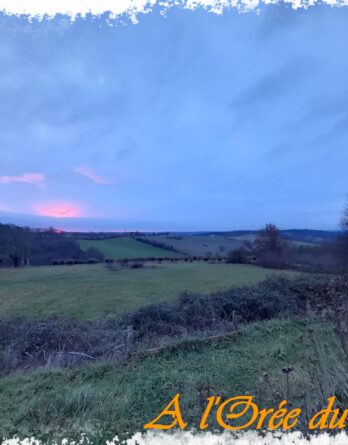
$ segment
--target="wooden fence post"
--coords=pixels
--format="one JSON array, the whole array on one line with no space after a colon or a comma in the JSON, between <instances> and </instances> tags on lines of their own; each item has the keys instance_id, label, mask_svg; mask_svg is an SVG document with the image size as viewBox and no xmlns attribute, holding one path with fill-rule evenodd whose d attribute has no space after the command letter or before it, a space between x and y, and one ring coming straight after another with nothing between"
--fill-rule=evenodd
<instances>
[{"instance_id":1,"label":"wooden fence post","mask_svg":"<svg viewBox=\"0 0 348 445\"><path fill-rule=\"evenodd\" d=\"M133 347L133 329L131 325L129 326L127 326L126 334L125 351L126 357L132 349Z\"/></svg>"}]
</instances>

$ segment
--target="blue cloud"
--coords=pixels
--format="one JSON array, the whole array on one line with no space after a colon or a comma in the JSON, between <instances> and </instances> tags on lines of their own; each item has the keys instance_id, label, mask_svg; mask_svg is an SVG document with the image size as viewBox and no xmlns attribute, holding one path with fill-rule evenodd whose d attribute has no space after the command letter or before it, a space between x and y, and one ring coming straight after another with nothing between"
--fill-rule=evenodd
<instances>
[{"instance_id":1,"label":"blue cloud","mask_svg":"<svg viewBox=\"0 0 348 445\"><path fill-rule=\"evenodd\" d=\"M272 219L283 227L335 228L347 189L346 170L342 167L348 162L346 109L348 68L347 54L348 46L347 10L318 7L303 11L292 11L283 6L264 7L259 14L239 14L233 10L219 17L202 11L171 10L166 19L156 12L143 17L138 25L107 26L104 19L79 19L72 24L63 19L29 23L19 18L0 16L0 56L2 61L0 79L0 176L20 177L31 172L41 172L45 178L45 187L32 187L24 183L0 184L0 209L6 209L6 217L15 221L41 223L34 211L42 203L71 202L84 209L87 218L58 222L70 228L115 228L204 229L255 228ZM74 173L79 165L109 180L109 185L103 187Z\"/></svg>"}]
</instances>

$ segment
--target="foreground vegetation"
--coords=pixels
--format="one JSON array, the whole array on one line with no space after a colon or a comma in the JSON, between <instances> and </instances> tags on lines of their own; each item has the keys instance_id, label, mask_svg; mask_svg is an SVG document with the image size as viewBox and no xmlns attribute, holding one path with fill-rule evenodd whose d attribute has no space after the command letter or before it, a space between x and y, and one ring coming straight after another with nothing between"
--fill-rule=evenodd
<instances>
[{"instance_id":1,"label":"foreground vegetation","mask_svg":"<svg viewBox=\"0 0 348 445\"><path fill-rule=\"evenodd\" d=\"M292 275L292 279L281 276L270 278L258 284L207 294L186 294L175 300L144 306L113 319L80 321L54 318L40 321L27 318L2 320L0 324L0 432L3 437L19 436L34 436L48 443L50 438L71 437L83 432L96 444L116 435L123 437L138 431L160 411L177 392L182 394L182 411L189 425L195 428L208 396L215 395L225 398L248 393L254 396L260 407L273 407L286 398L291 405L303 407L304 423L298 426L304 429L307 418L325 404L326 398L335 394L341 407L348 403L347 367L348 345L346 331L348 312L344 308L348 287L347 279L323 275ZM244 266L212 265L203 263L204 271L209 267L243 270ZM65 359L70 354L80 354L77 360ZM199 263L170 265L196 267ZM111 275L121 272L104 269L98 268ZM221 342L214 342L210 337L218 334ZM58 271L65 268L51 267L46 270ZM139 273L142 269L123 272ZM212 421L210 428L217 426ZM128 342L130 331L132 342Z\"/></svg>"},{"instance_id":2,"label":"foreground vegetation","mask_svg":"<svg viewBox=\"0 0 348 445\"><path fill-rule=\"evenodd\" d=\"M119 269L102 265L89 265L38 267L18 269L0 269L0 317L5 318L19 316L42 318L56 315L79 318L95 318L107 316L115 316L142 306L175 298L183 292L208 293L231 287L258 283L270 275L285 273L246 265L191 263L174 263L148 264L140 269ZM293 275L290 271L286 274Z\"/></svg>"},{"instance_id":3,"label":"foreground vegetation","mask_svg":"<svg viewBox=\"0 0 348 445\"><path fill-rule=\"evenodd\" d=\"M332 335L331 324L320 325L312 320L272 320L248 324L236 336L217 343L209 344L193 341L170 348L155 356L131 358L116 366L112 363L93 365L80 369L41 369L28 374L17 373L0 379L0 431L3 437L10 437L14 435L43 437L47 434L67 436L83 431L96 441L112 437L117 434L141 431L144 424L153 419L176 393L182 393L182 411L186 421L193 427L197 426L199 416L202 412L206 398L213 394L225 397L247 394L252 394L260 405L270 407L286 397L293 405L305 407L309 414L318 398L317 388L308 367L309 359L315 353L311 342L303 343L303 338L310 337L314 331L319 341L329 342L328 334ZM290 366L292 370L288 379L284 370Z\"/></svg>"}]
</instances>

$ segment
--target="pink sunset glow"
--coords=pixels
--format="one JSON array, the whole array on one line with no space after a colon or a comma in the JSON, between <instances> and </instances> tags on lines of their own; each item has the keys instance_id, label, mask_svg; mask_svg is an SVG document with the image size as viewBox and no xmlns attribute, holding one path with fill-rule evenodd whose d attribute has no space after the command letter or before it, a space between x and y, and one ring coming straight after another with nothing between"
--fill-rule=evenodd
<instances>
[{"instance_id":1,"label":"pink sunset glow","mask_svg":"<svg viewBox=\"0 0 348 445\"><path fill-rule=\"evenodd\" d=\"M5 205L0 202L0 212L7 212L11 210Z\"/></svg>"},{"instance_id":2,"label":"pink sunset glow","mask_svg":"<svg viewBox=\"0 0 348 445\"><path fill-rule=\"evenodd\" d=\"M74 171L77 173L86 177L92 181L98 184L112 184L112 181L107 178L97 175L92 169L85 167L76 167Z\"/></svg>"},{"instance_id":3,"label":"pink sunset glow","mask_svg":"<svg viewBox=\"0 0 348 445\"><path fill-rule=\"evenodd\" d=\"M37 215L58 218L73 218L80 217L84 216L83 212L80 206L74 203L60 202L59 203L55 202L55 203L38 204L33 207Z\"/></svg>"},{"instance_id":4,"label":"pink sunset glow","mask_svg":"<svg viewBox=\"0 0 348 445\"><path fill-rule=\"evenodd\" d=\"M41 173L24 173L23 175L15 176L0 176L0 183L5 184L20 183L33 184L40 187L44 187L44 182L45 178L43 174Z\"/></svg>"}]
</instances>

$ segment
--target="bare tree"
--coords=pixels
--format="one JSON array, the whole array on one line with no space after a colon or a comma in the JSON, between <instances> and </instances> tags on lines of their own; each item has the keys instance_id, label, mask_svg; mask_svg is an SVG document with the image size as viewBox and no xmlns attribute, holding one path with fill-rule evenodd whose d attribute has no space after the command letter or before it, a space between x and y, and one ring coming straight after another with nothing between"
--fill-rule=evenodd
<instances>
[{"instance_id":1,"label":"bare tree","mask_svg":"<svg viewBox=\"0 0 348 445\"><path fill-rule=\"evenodd\" d=\"M24 248L24 236L23 232L16 227L9 225L7 229L7 233L6 235L4 249L7 254L11 259L14 267L18 267L21 263L21 259L23 258Z\"/></svg>"},{"instance_id":2,"label":"bare tree","mask_svg":"<svg viewBox=\"0 0 348 445\"><path fill-rule=\"evenodd\" d=\"M286 244L282 239L279 230L275 224L269 223L260 231L258 236L255 241L254 248L259 263L264 266L271 267L279 267L283 266L285 258Z\"/></svg>"}]
</instances>

